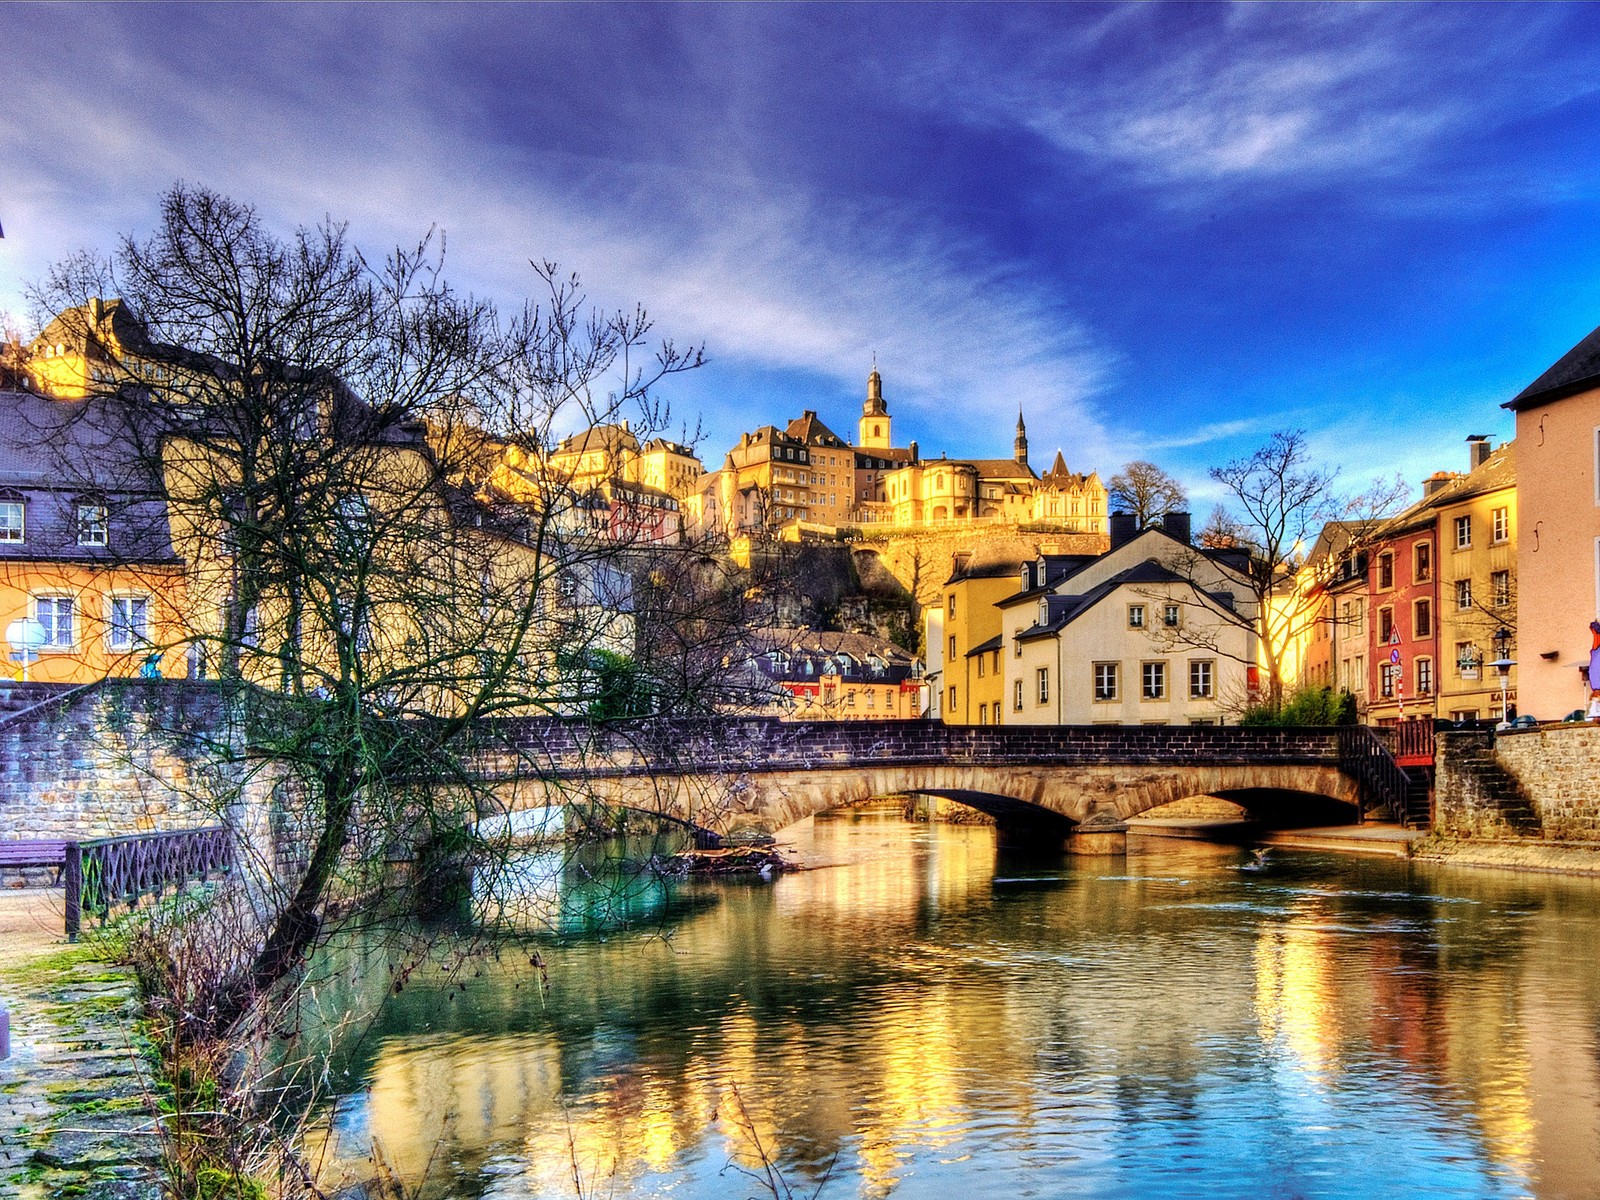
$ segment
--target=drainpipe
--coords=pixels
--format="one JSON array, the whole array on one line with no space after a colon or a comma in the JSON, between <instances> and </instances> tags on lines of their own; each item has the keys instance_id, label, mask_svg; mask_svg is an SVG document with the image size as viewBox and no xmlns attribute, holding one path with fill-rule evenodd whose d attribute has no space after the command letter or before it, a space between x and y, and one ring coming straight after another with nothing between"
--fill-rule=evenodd
<instances>
[{"instance_id":1,"label":"drainpipe","mask_svg":"<svg viewBox=\"0 0 1600 1200\"><path fill-rule=\"evenodd\" d=\"M1056 636L1058 665L1057 682L1057 728L1061 727L1064 722L1064 679L1063 640L1058 629Z\"/></svg>"}]
</instances>

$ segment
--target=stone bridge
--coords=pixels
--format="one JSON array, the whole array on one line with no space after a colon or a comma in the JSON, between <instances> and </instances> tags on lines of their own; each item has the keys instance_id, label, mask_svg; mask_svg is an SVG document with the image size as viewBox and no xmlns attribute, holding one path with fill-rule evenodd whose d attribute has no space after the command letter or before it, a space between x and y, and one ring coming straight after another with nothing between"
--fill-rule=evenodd
<instances>
[{"instance_id":1,"label":"stone bridge","mask_svg":"<svg viewBox=\"0 0 1600 1200\"><path fill-rule=\"evenodd\" d=\"M925 722L787 723L764 719L641 722L602 726L556 720L497 721L477 758L477 773L495 786L479 805L479 816L581 800L650 812L720 834L751 823L774 831L811 815L884 795L918 793L952 799L994 816L1004 839L1037 846L1054 837L1082 850L1116 849L1127 819L1172 801L1206 794L1232 800L1256 815L1299 816L1302 823L1358 818L1375 804L1352 760L1350 731L1187 726L955 727Z\"/></svg>"}]
</instances>

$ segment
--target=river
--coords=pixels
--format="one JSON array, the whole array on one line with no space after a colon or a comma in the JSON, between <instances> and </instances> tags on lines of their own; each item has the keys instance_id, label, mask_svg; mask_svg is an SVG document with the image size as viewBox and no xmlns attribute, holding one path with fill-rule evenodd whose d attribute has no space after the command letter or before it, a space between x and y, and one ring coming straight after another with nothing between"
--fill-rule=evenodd
<instances>
[{"instance_id":1,"label":"river","mask_svg":"<svg viewBox=\"0 0 1600 1200\"><path fill-rule=\"evenodd\" d=\"M784 833L811 869L772 882L636 887L625 902L633 928L607 926L594 864L565 872L570 902L543 911L565 934L495 942L496 953L461 954L467 936L452 932L420 963L374 931L341 942L321 962L318 998L328 1014L389 994L370 1028L341 1030L325 1062L335 1099L318 1112L327 1177L368 1174L372 1146L416 1197L904 1197L1600 1197L1600 886L1587 880L1454 869L1398 861L1278 851L1258 870L1246 850L1137 836L1126 859L1031 861L997 855L992 828L909 824L882 813L809 821Z\"/></svg>"}]
</instances>

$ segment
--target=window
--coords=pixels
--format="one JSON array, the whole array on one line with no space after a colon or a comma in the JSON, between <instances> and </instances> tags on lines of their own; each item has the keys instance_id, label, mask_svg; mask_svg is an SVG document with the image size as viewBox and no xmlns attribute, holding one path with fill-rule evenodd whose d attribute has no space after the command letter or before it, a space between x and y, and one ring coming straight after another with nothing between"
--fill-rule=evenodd
<instances>
[{"instance_id":1,"label":"window","mask_svg":"<svg viewBox=\"0 0 1600 1200\"><path fill-rule=\"evenodd\" d=\"M1393 610L1387 607L1379 609L1378 634L1379 644L1388 644L1392 639L1394 629Z\"/></svg>"},{"instance_id":2,"label":"window","mask_svg":"<svg viewBox=\"0 0 1600 1200\"><path fill-rule=\"evenodd\" d=\"M1024 685L1022 680L1019 679L1014 682L1013 701L1013 709L1018 712L1022 711L1024 703Z\"/></svg>"},{"instance_id":3,"label":"window","mask_svg":"<svg viewBox=\"0 0 1600 1200\"><path fill-rule=\"evenodd\" d=\"M1465 680L1475 680L1479 678L1479 670L1481 663L1481 656L1474 644L1467 641L1456 642L1455 649L1456 666L1458 678Z\"/></svg>"},{"instance_id":4,"label":"window","mask_svg":"<svg viewBox=\"0 0 1600 1200\"><path fill-rule=\"evenodd\" d=\"M1154 701L1166 699L1166 662L1143 662L1141 673L1141 692L1143 700Z\"/></svg>"},{"instance_id":5,"label":"window","mask_svg":"<svg viewBox=\"0 0 1600 1200\"><path fill-rule=\"evenodd\" d=\"M1495 607L1504 607L1510 604L1511 596L1510 570L1502 570L1491 573L1491 588L1492 602Z\"/></svg>"},{"instance_id":6,"label":"window","mask_svg":"<svg viewBox=\"0 0 1600 1200\"><path fill-rule=\"evenodd\" d=\"M1507 507L1494 508L1492 515L1492 543L1501 543L1509 540L1509 511Z\"/></svg>"},{"instance_id":7,"label":"window","mask_svg":"<svg viewBox=\"0 0 1600 1200\"><path fill-rule=\"evenodd\" d=\"M36 618L45 630L45 649L71 649L75 644L74 622L75 602L73 598L61 596L42 596L35 599Z\"/></svg>"},{"instance_id":8,"label":"window","mask_svg":"<svg viewBox=\"0 0 1600 1200\"><path fill-rule=\"evenodd\" d=\"M1128 628L1144 629L1145 621L1145 607L1141 605L1128 605Z\"/></svg>"},{"instance_id":9,"label":"window","mask_svg":"<svg viewBox=\"0 0 1600 1200\"><path fill-rule=\"evenodd\" d=\"M1189 694L1192 699L1210 699L1214 694L1214 664L1212 660L1192 660L1189 666Z\"/></svg>"},{"instance_id":10,"label":"window","mask_svg":"<svg viewBox=\"0 0 1600 1200\"><path fill-rule=\"evenodd\" d=\"M1383 697L1390 698L1394 697L1394 688L1395 678L1400 668L1396 664L1384 663L1381 668L1381 681L1380 692Z\"/></svg>"},{"instance_id":11,"label":"window","mask_svg":"<svg viewBox=\"0 0 1600 1200\"><path fill-rule=\"evenodd\" d=\"M1036 675L1038 703L1043 704L1047 703L1049 699L1049 681L1047 668L1037 668Z\"/></svg>"},{"instance_id":12,"label":"window","mask_svg":"<svg viewBox=\"0 0 1600 1200\"><path fill-rule=\"evenodd\" d=\"M981 725L988 723L988 704L980 704L977 723Z\"/></svg>"},{"instance_id":13,"label":"window","mask_svg":"<svg viewBox=\"0 0 1600 1200\"><path fill-rule=\"evenodd\" d=\"M1378 589L1383 590L1391 589L1394 585L1394 563L1393 554L1386 551L1378 556Z\"/></svg>"},{"instance_id":14,"label":"window","mask_svg":"<svg viewBox=\"0 0 1600 1200\"><path fill-rule=\"evenodd\" d=\"M148 627L149 599L142 596L112 596L109 600L107 639L109 647L114 650L129 650L148 643Z\"/></svg>"},{"instance_id":15,"label":"window","mask_svg":"<svg viewBox=\"0 0 1600 1200\"><path fill-rule=\"evenodd\" d=\"M1458 610L1464 610L1471 609L1473 605L1472 590L1472 584L1470 578L1457 580L1455 584L1455 590L1456 606Z\"/></svg>"},{"instance_id":16,"label":"window","mask_svg":"<svg viewBox=\"0 0 1600 1200\"><path fill-rule=\"evenodd\" d=\"M104 505L89 503L78 503L76 509L77 545L102 548L108 544L108 531L107 510Z\"/></svg>"},{"instance_id":17,"label":"window","mask_svg":"<svg viewBox=\"0 0 1600 1200\"><path fill-rule=\"evenodd\" d=\"M1179 605L1172 603L1164 605L1163 612L1163 622L1165 626L1170 628L1178 626L1179 622L1180 610Z\"/></svg>"},{"instance_id":18,"label":"window","mask_svg":"<svg viewBox=\"0 0 1600 1200\"><path fill-rule=\"evenodd\" d=\"M977 673L979 678L984 678L986 673L986 657L981 654L977 656Z\"/></svg>"},{"instance_id":19,"label":"window","mask_svg":"<svg viewBox=\"0 0 1600 1200\"><path fill-rule=\"evenodd\" d=\"M954 713L957 707L957 690L956 686L952 685L948 687L948 707L951 713Z\"/></svg>"},{"instance_id":20,"label":"window","mask_svg":"<svg viewBox=\"0 0 1600 1200\"><path fill-rule=\"evenodd\" d=\"M1472 527L1470 514L1454 518L1454 526L1455 546L1457 550L1470 548L1472 544Z\"/></svg>"},{"instance_id":21,"label":"window","mask_svg":"<svg viewBox=\"0 0 1600 1200\"><path fill-rule=\"evenodd\" d=\"M955 594L951 594L948 598L947 603L947 619L953 621L957 613L957 598Z\"/></svg>"},{"instance_id":22,"label":"window","mask_svg":"<svg viewBox=\"0 0 1600 1200\"><path fill-rule=\"evenodd\" d=\"M1363 620L1364 610L1362 604L1358 601L1346 601L1343 606L1343 622L1352 635L1360 635L1363 631Z\"/></svg>"},{"instance_id":23,"label":"window","mask_svg":"<svg viewBox=\"0 0 1600 1200\"><path fill-rule=\"evenodd\" d=\"M1432 547L1430 542L1419 542L1414 549L1414 582L1426 582L1430 580L1432 571L1431 556Z\"/></svg>"},{"instance_id":24,"label":"window","mask_svg":"<svg viewBox=\"0 0 1600 1200\"><path fill-rule=\"evenodd\" d=\"M948 658L953 667L957 654L957 639L953 634L948 639L948 647L949 651Z\"/></svg>"},{"instance_id":25,"label":"window","mask_svg":"<svg viewBox=\"0 0 1600 1200\"><path fill-rule=\"evenodd\" d=\"M1415 601L1413 608L1413 638L1424 639L1432 636L1432 625L1431 602L1428 598Z\"/></svg>"},{"instance_id":26,"label":"window","mask_svg":"<svg viewBox=\"0 0 1600 1200\"><path fill-rule=\"evenodd\" d=\"M1431 694L1433 690L1433 661L1428 658L1418 658L1415 663L1417 695L1421 696Z\"/></svg>"},{"instance_id":27,"label":"window","mask_svg":"<svg viewBox=\"0 0 1600 1200\"><path fill-rule=\"evenodd\" d=\"M20 543L24 541L24 527L25 505L20 494L14 492L0 493L0 542L13 542Z\"/></svg>"},{"instance_id":28,"label":"window","mask_svg":"<svg viewBox=\"0 0 1600 1200\"><path fill-rule=\"evenodd\" d=\"M997 677L1000 673L1000 649L996 648L991 653L991 665L992 671Z\"/></svg>"}]
</instances>

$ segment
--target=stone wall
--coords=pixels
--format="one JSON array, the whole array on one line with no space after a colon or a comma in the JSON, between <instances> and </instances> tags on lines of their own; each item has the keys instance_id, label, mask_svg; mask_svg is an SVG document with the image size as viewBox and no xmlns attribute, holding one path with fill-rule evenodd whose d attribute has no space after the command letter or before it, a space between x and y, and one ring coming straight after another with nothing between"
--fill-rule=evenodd
<instances>
[{"instance_id":1,"label":"stone wall","mask_svg":"<svg viewBox=\"0 0 1600 1200\"><path fill-rule=\"evenodd\" d=\"M1500 734L1495 742L1498 761L1520 781L1532 801L1547 840L1600 842L1600 725L1573 724Z\"/></svg>"},{"instance_id":2,"label":"stone wall","mask_svg":"<svg viewBox=\"0 0 1600 1200\"><path fill-rule=\"evenodd\" d=\"M151 683L120 681L73 692L0 721L0 838L54 838L74 840L215 824L219 818L213 804L217 781L206 745L222 723L222 699L213 689L171 681Z\"/></svg>"},{"instance_id":3,"label":"stone wall","mask_svg":"<svg viewBox=\"0 0 1600 1200\"><path fill-rule=\"evenodd\" d=\"M1583 723L1497 733L1440 732L1438 739L1435 802L1435 832L1448 838L1540 838L1548 842L1600 842L1600 727Z\"/></svg>"}]
</instances>

